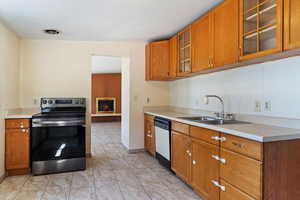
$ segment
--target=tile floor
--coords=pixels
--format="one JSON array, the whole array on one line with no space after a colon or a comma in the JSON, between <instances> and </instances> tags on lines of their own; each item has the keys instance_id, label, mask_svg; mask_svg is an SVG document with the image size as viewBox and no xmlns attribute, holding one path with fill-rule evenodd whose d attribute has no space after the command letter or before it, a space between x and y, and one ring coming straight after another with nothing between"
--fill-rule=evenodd
<instances>
[{"instance_id":1,"label":"tile floor","mask_svg":"<svg viewBox=\"0 0 300 200\"><path fill-rule=\"evenodd\" d=\"M120 133L120 123L115 122L111 123L96 123L92 125L92 153L93 157L87 163L88 169L84 171L43 176L18 176L6 178L0 186L0 200L197 200L201 200L194 192L175 176L160 166L157 161L146 153L128 154L126 150L120 143L121 138Z\"/></svg>"}]
</instances>

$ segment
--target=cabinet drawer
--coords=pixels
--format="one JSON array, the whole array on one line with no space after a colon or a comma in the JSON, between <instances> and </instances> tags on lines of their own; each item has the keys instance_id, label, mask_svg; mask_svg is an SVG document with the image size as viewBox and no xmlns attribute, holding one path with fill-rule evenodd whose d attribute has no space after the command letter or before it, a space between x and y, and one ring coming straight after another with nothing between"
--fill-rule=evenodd
<instances>
[{"instance_id":1,"label":"cabinet drawer","mask_svg":"<svg viewBox=\"0 0 300 200\"><path fill-rule=\"evenodd\" d=\"M174 121L172 121L172 130L182 133L186 135L189 135L189 125L181 123Z\"/></svg>"},{"instance_id":2,"label":"cabinet drawer","mask_svg":"<svg viewBox=\"0 0 300 200\"><path fill-rule=\"evenodd\" d=\"M218 145L219 143L220 138L220 134L219 132L207 129L193 126L191 126L190 131L190 136L195 138L200 139L207 142Z\"/></svg>"},{"instance_id":3,"label":"cabinet drawer","mask_svg":"<svg viewBox=\"0 0 300 200\"><path fill-rule=\"evenodd\" d=\"M30 120L28 119L8 119L6 120L5 121L5 125L6 129L16 129L29 128L30 126Z\"/></svg>"},{"instance_id":4,"label":"cabinet drawer","mask_svg":"<svg viewBox=\"0 0 300 200\"><path fill-rule=\"evenodd\" d=\"M153 122L154 122L154 116L153 115L145 114L145 116L144 116L146 120Z\"/></svg>"},{"instance_id":5,"label":"cabinet drawer","mask_svg":"<svg viewBox=\"0 0 300 200\"><path fill-rule=\"evenodd\" d=\"M220 177L241 190L257 199L260 199L262 192L262 162L249 158L240 154L223 149L221 149L220 157L225 161L220 164Z\"/></svg>"},{"instance_id":6,"label":"cabinet drawer","mask_svg":"<svg viewBox=\"0 0 300 200\"><path fill-rule=\"evenodd\" d=\"M255 159L262 161L263 159L263 147L262 143L256 141L250 140L243 138L230 135L222 133L221 136L222 137L226 140L221 142L221 147L224 148L231 150L235 152L240 153Z\"/></svg>"},{"instance_id":7,"label":"cabinet drawer","mask_svg":"<svg viewBox=\"0 0 300 200\"><path fill-rule=\"evenodd\" d=\"M221 185L225 187L225 192L224 190L220 190L220 200L256 200L245 193L241 191L235 187L226 182L227 181L221 180Z\"/></svg>"}]
</instances>

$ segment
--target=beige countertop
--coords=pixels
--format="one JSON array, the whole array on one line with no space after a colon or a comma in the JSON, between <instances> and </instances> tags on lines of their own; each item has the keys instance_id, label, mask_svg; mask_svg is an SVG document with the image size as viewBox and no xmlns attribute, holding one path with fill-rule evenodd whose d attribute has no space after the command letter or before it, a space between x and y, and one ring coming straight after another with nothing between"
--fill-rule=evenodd
<instances>
[{"instance_id":1,"label":"beige countertop","mask_svg":"<svg viewBox=\"0 0 300 200\"><path fill-rule=\"evenodd\" d=\"M261 142L268 142L285 140L300 139L300 129L296 129L274 126L254 123L244 124L236 124L216 125L212 125L196 122L178 118L180 117L201 116L201 114L194 115L196 114L181 113L166 109L166 108L159 109L157 108L145 108L144 113L165 118L194 126L205 128L225 133L232 135L241 137ZM203 116L207 116L207 113L203 113L202 117Z\"/></svg>"},{"instance_id":2,"label":"beige countertop","mask_svg":"<svg viewBox=\"0 0 300 200\"><path fill-rule=\"evenodd\" d=\"M8 110L6 114L5 119L11 119L24 118L28 118L28 119L32 118L33 115L36 114L40 113L40 109L36 108L18 108L16 109L12 109Z\"/></svg>"}]
</instances>

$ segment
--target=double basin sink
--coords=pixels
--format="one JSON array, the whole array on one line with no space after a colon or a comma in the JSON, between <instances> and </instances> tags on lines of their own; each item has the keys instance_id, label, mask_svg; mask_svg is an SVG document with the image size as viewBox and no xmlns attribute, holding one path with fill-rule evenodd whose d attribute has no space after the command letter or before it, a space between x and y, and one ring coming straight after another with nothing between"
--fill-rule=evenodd
<instances>
[{"instance_id":1,"label":"double basin sink","mask_svg":"<svg viewBox=\"0 0 300 200\"><path fill-rule=\"evenodd\" d=\"M214 125L218 125L233 124L251 124L248 122L240 121L232 119L223 119L207 116L200 116L196 117L180 117L180 119L185 119L185 120L197 122L202 123Z\"/></svg>"}]
</instances>

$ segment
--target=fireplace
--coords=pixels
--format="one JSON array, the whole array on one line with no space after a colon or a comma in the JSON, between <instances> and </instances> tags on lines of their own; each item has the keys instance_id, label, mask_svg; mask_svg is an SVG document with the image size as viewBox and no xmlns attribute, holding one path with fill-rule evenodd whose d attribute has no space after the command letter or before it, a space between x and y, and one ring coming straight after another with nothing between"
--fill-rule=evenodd
<instances>
[{"instance_id":1,"label":"fireplace","mask_svg":"<svg viewBox=\"0 0 300 200\"><path fill-rule=\"evenodd\" d=\"M96 112L99 113L115 113L116 111L116 98L105 97L103 98L96 98Z\"/></svg>"}]
</instances>

